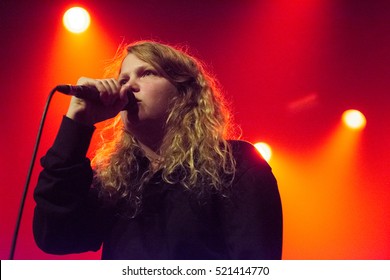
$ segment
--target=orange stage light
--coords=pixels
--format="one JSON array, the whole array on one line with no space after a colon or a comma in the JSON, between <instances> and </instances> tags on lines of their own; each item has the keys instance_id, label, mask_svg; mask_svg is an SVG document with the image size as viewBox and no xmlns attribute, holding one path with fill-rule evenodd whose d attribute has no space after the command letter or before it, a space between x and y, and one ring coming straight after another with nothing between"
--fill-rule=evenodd
<instances>
[{"instance_id":1,"label":"orange stage light","mask_svg":"<svg viewBox=\"0 0 390 280\"><path fill-rule=\"evenodd\" d=\"M259 151L263 158L268 162L269 162L272 156L272 150L270 146L266 143L262 142L259 142L254 144L255 148Z\"/></svg>"},{"instance_id":2,"label":"orange stage light","mask_svg":"<svg viewBox=\"0 0 390 280\"><path fill-rule=\"evenodd\" d=\"M78 7L74 7L69 9L64 13L63 19L63 23L66 29L73 33L79 33L83 32L89 27L90 23L90 18L89 14L84 8Z\"/></svg>"}]
</instances>

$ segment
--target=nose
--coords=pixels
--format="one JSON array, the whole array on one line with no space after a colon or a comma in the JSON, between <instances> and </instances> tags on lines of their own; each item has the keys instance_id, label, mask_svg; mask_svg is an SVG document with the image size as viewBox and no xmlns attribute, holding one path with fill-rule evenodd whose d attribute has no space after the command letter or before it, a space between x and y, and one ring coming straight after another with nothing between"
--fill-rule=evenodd
<instances>
[{"instance_id":1,"label":"nose","mask_svg":"<svg viewBox=\"0 0 390 280\"><path fill-rule=\"evenodd\" d=\"M129 107L134 106L136 103L137 105L138 100L135 96L134 93L138 91L133 89L135 88L129 85L131 84L127 83L123 85L122 84L121 90L120 88L121 93L126 95L128 98L128 104L125 106Z\"/></svg>"},{"instance_id":2,"label":"nose","mask_svg":"<svg viewBox=\"0 0 390 280\"><path fill-rule=\"evenodd\" d=\"M135 78L132 78L131 80L130 78L124 86L125 86L128 88L125 90L133 92L138 92L140 89L138 83Z\"/></svg>"},{"instance_id":3,"label":"nose","mask_svg":"<svg viewBox=\"0 0 390 280\"><path fill-rule=\"evenodd\" d=\"M134 104L139 100L135 97L134 93L136 93L140 91L140 88L137 82L129 79L126 83L122 85L121 91L127 92L126 93L129 99L129 103L134 103Z\"/></svg>"}]
</instances>

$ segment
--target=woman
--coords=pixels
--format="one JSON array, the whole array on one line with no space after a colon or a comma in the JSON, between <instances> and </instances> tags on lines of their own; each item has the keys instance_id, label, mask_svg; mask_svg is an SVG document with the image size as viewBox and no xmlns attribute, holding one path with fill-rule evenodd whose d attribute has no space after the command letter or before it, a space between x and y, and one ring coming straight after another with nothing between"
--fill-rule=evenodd
<instances>
[{"instance_id":1,"label":"woman","mask_svg":"<svg viewBox=\"0 0 390 280\"><path fill-rule=\"evenodd\" d=\"M54 254L64 254L99 250L103 244L102 259L280 259L282 247L282 210L277 184L269 166L259 155L251 144L241 141L227 140L231 131L231 125L226 104L212 77L206 73L200 62L183 51L164 44L146 41L128 45L112 65L119 77L99 80L81 77L77 84L94 87L100 92L100 102L93 102L73 97L54 143L41 162L43 167L34 194L36 205L34 216L34 236L39 247L46 252ZM118 115L105 130L113 131L114 139L105 140L92 161L92 167L86 155L96 123L113 118Z\"/></svg>"}]
</instances>

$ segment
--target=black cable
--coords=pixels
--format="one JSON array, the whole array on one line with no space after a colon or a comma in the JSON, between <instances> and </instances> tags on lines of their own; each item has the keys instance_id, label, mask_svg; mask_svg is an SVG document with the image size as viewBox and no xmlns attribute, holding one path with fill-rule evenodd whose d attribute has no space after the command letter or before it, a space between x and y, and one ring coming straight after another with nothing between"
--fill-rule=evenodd
<instances>
[{"instance_id":1,"label":"black cable","mask_svg":"<svg viewBox=\"0 0 390 280\"><path fill-rule=\"evenodd\" d=\"M17 218L16 223L15 229L12 241L9 259L13 261L17 240L18 234L22 217L24 206L28 191L29 184L31 177L37 153L42 132L45 120L52 97L57 90L57 86L56 88L52 89L47 99L42 116L37 135L35 144L31 161L23 191L22 198Z\"/></svg>"}]
</instances>

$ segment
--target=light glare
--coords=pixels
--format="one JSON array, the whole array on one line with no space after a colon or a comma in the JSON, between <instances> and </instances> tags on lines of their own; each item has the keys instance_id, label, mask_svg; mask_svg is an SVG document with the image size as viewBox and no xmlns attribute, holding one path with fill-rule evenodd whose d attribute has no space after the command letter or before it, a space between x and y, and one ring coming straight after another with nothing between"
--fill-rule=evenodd
<instances>
[{"instance_id":1,"label":"light glare","mask_svg":"<svg viewBox=\"0 0 390 280\"><path fill-rule=\"evenodd\" d=\"M272 156L272 150L270 146L266 143L262 142L259 142L254 144L255 148L259 151L263 158L268 162L269 162Z\"/></svg>"},{"instance_id":2,"label":"light glare","mask_svg":"<svg viewBox=\"0 0 390 280\"><path fill-rule=\"evenodd\" d=\"M65 13L63 17L63 23L67 30L74 33L79 33L83 32L89 27L90 21L90 17L88 12L84 9L80 7L74 7L69 9L65 12Z\"/></svg>"},{"instance_id":3,"label":"light glare","mask_svg":"<svg viewBox=\"0 0 390 280\"><path fill-rule=\"evenodd\" d=\"M347 110L343 113L342 118L343 121L346 126L352 129L356 129L356 130L365 128L366 123L366 119L364 115L359 111L358 110L350 109L351 110Z\"/></svg>"}]
</instances>

